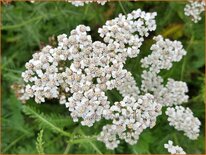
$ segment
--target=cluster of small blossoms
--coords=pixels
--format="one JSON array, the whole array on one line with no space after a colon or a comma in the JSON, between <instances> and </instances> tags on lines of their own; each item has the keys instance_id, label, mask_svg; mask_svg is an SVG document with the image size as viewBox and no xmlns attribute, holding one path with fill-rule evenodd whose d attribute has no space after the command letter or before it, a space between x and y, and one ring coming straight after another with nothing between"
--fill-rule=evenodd
<instances>
[{"instance_id":1,"label":"cluster of small blossoms","mask_svg":"<svg viewBox=\"0 0 206 155\"><path fill-rule=\"evenodd\" d=\"M119 144L119 142L118 138L124 140L128 143L132 145L138 142L139 136L142 132L145 129L149 127L151 128L155 125L157 116L161 114L161 104L159 104L154 101L154 97L150 94L146 94L138 97L138 100L130 96L125 96L123 100L119 102L115 102L113 106L112 105L110 109L112 112L112 122L113 124L109 126L107 125L103 127L103 130L98 138L98 140L103 141L106 145L108 148L113 149ZM111 137L108 135L112 135Z\"/></svg>"},{"instance_id":2,"label":"cluster of small blossoms","mask_svg":"<svg viewBox=\"0 0 206 155\"><path fill-rule=\"evenodd\" d=\"M142 77L142 81L141 90L145 92L149 92L153 94L157 102L163 105L164 106L168 106L179 105L183 103L188 101L188 95L185 94L188 92L188 88L185 82L180 81L176 81L170 78L169 77L168 81L165 86L161 83L163 83L163 79L161 76L157 75L153 72L146 71L144 70L141 76Z\"/></svg>"},{"instance_id":3,"label":"cluster of small blossoms","mask_svg":"<svg viewBox=\"0 0 206 155\"><path fill-rule=\"evenodd\" d=\"M123 67L127 58L134 58L139 54L141 45L150 32L156 30L156 24L155 19L156 13L147 13L138 9L126 15L120 14L117 18L107 21L103 27L98 29L99 34L104 42L96 41L93 42L91 36L87 34L91 29L85 25L80 25L70 32L70 36L63 34L58 36L58 46L55 48L48 46L44 47L40 52L33 54L33 58L25 64L27 70L21 74L26 84L23 90L22 86L20 99L25 101L33 97L37 103L45 102L46 99L59 99L60 104L64 104L69 111L74 122L81 121L82 125L91 127L94 123L103 119L111 120L113 124L106 124L99 136L98 140L103 141L109 149L113 149L117 147L121 140L125 140L128 144L133 144L137 143L140 134L148 127L152 128L155 125L157 116L161 114L161 106L167 106L178 105L189 100L186 94L188 91L186 83L169 79L165 87L163 84L163 78L158 75L161 69L170 69L172 66L172 62L178 62L186 53L181 43L177 41L164 40L162 36L158 36L153 39L157 42L151 48L152 52L149 56L142 59L142 66L148 69L143 71L141 89L139 89L132 74ZM117 89L123 97L122 101L111 104L106 95L106 90Z\"/></svg>"},{"instance_id":4,"label":"cluster of small blossoms","mask_svg":"<svg viewBox=\"0 0 206 155\"><path fill-rule=\"evenodd\" d=\"M81 6L85 6L84 5L89 3L96 2L99 4L103 5L108 1L106 0L95 0L97 1L93 0L89 0L83 1L85 0L80 1L76 0L65 0L71 3L73 5L77 7Z\"/></svg>"},{"instance_id":5,"label":"cluster of small blossoms","mask_svg":"<svg viewBox=\"0 0 206 155\"><path fill-rule=\"evenodd\" d=\"M103 39L108 45L109 49L114 51L113 55L114 54L116 58L116 60L120 61L125 62L127 56L131 58L135 57L139 54L140 50L141 49L139 49L142 44L144 40L143 36L148 36L150 31L154 31L156 28L156 22L154 19L157 14L155 13L146 13L144 12L139 9L135 11L134 11L126 16L121 14L116 18L112 20L107 21L105 25L101 28L98 31Z\"/></svg>"},{"instance_id":6,"label":"cluster of small blossoms","mask_svg":"<svg viewBox=\"0 0 206 155\"><path fill-rule=\"evenodd\" d=\"M184 9L185 15L191 17L192 21L195 23L196 23L201 20L201 13L205 11L205 0L187 0L189 1L188 5L187 3Z\"/></svg>"},{"instance_id":7,"label":"cluster of small blossoms","mask_svg":"<svg viewBox=\"0 0 206 155\"><path fill-rule=\"evenodd\" d=\"M153 52L148 56L146 57L141 60L142 66L142 67L147 68L149 68L149 71L152 72L159 73L161 69L165 69L169 70L172 66L172 63L175 62L179 62L186 53L186 52L183 48L183 46L181 42L177 41L172 41L168 39L163 40L165 39L160 35L153 38L156 42L156 43L152 45L150 49Z\"/></svg>"},{"instance_id":8,"label":"cluster of small blossoms","mask_svg":"<svg viewBox=\"0 0 206 155\"><path fill-rule=\"evenodd\" d=\"M173 141L169 140L167 144L164 144L164 146L168 151L169 153L174 154L186 154L186 153L181 147L177 145L175 146L173 145Z\"/></svg>"},{"instance_id":9,"label":"cluster of small blossoms","mask_svg":"<svg viewBox=\"0 0 206 155\"><path fill-rule=\"evenodd\" d=\"M51 99L53 98L57 98L59 94L59 90L58 85L59 87L58 76L58 70L59 72L58 66L58 62L59 62L61 58L55 56L59 53L58 48L53 49L51 46L45 46L40 52L33 54L32 59L27 62L25 66L27 70L26 71L22 73L23 80L26 82L25 91L25 92L21 98L23 100L27 100L30 98L34 97L36 102L38 103L45 102L45 98Z\"/></svg>"},{"instance_id":10,"label":"cluster of small blossoms","mask_svg":"<svg viewBox=\"0 0 206 155\"><path fill-rule=\"evenodd\" d=\"M127 57L134 57L138 55L140 47L144 39L143 37L148 35L149 31L153 31L156 27L155 19L156 13L145 13L139 9L126 16L120 14L119 17L109 21L101 28L99 30L100 35L107 44L98 41L92 42L91 36L86 33L91 29L83 25L79 25L76 29L72 30L69 37L65 34L58 36L58 47L54 48L47 46L39 52L34 54L32 59L26 64L26 71L21 74L26 84L24 94L21 99L23 100L27 100L34 97L37 103L45 102L45 99L59 98L61 104L65 104L71 113L72 118L76 121L78 121L80 117L82 125L92 126L95 121L99 121L103 117L107 119L111 119L111 114L110 105L105 94L105 90L111 90L115 88L120 92L122 96L130 95L137 99L140 92L132 75L132 74L125 69L123 67Z\"/></svg>"},{"instance_id":11,"label":"cluster of small blossoms","mask_svg":"<svg viewBox=\"0 0 206 155\"><path fill-rule=\"evenodd\" d=\"M151 24L155 24L154 19L156 13L146 13L138 9L127 16L119 15L119 17L107 22L106 25L99 29L100 35L106 43L102 43L98 41L92 42L91 37L83 31L83 27L78 26L75 30L71 31L71 35L68 39L64 36L59 36L59 45L65 52L72 51L68 58L73 61L70 67L66 67L65 71L61 75L60 85L64 84L64 89L68 92L72 93L74 95L69 96L68 100L63 100L71 113L72 118L76 121L78 121L80 117L82 125L91 126L97 121L98 121L103 117L106 119L111 119L111 110L109 109L110 105L105 94L105 90L111 90L115 88L119 91L122 96L130 95L138 99L139 90L133 77L132 74L125 69L123 67L127 57L133 57L139 53L139 49L144 39L143 37L147 35L149 31L154 31L155 26ZM142 33L141 29L137 29L137 24L144 28ZM74 45L68 46L68 45L71 41Z\"/></svg>"},{"instance_id":12,"label":"cluster of small blossoms","mask_svg":"<svg viewBox=\"0 0 206 155\"><path fill-rule=\"evenodd\" d=\"M186 53L180 41L172 41L168 39L164 40L162 36L158 36L153 39L157 42L150 47L152 53L146 57L142 59L141 58L142 67L145 68L149 68L149 70L144 70L142 73L141 78L142 76L142 81L141 90L144 92L149 92L153 94L156 99L157 102L160 103L165 106L169 106L181 104L188 101L188 96L185 94L189 91L188 90L186 83L181 81L176 81L172 79L169 78L167 83L164 87L163 83L164 81L162 77L157 74L163 69L169 70L172 66L172 62L177 62L181 60L182 58Z\"/></svg>"},{"instance_id":13,"label":"cluster of small blossoms","mask_svg":"<svg viewBox=\"0 0 206 155\"><path fill-rule=\"evenodd\" d=\"M112 149L113 149L117 148L119 143L120 143L120 140L118 138L118 133L120 133L121 134L123 130L123 128L121 126L117 127L116 125L112 125L111 124L103 126L102 130L100 134L97 138L97 140L104 142L107 148Z\"/></svg>"},{"instance_id":14,"label":"cluster of small blossoms","mask_svg":"<svg viewBox=\"0 0 206 155\"><path fill-rule=\"evenodd\" d=\"M188 137L193 140L197 139L197 138L199 135L200 130L199 128L201 124L201 123L197 118L193 116L193 112L188 108L185 108L181 106L176 106L175 108L171 107L167 108L166 113L167 116L168 114L168 118L169 124L170 126L174 126L175 129L180 131L184 131L184 134Z\"/></svg>"},{"instance_id":15,"label":"cluster of small blossoms","mask_svg":"<svg viewBox=\"0 0 206 155\"><path fill-rule=\"evenodd\" d=\"M200 122L198 118L194 117L192 111L187 108L187 110L180 106L176 106L188 101L188 95L186 95L188 88L186 83L181 81L176 81L173 79L169 78L164 86L164 81L162 77L158 75L162 69L169 70L172 66L172 62L179 62L186 53L181 43L177 41L171 41L168 39L164 40L162 36L158 36L153 39L157 42L151 46L152 53L148 56L141 60L142 67L148 69L143 71L141 76L142 78L141 91L147 93L151 93L154 97L156 102L164 106L169 106L166 111L169 118L168 119L170 125L175 127L175 129L184 131L187 136L191 139L195 139L198 137L199 133ZM175 108L171 107L175 104Z\"/></svg>"}]
</instances>

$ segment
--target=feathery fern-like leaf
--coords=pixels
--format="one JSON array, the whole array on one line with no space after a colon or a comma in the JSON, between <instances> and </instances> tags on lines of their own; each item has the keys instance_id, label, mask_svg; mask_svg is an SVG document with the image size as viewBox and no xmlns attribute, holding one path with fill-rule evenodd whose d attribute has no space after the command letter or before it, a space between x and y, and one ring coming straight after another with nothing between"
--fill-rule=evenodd
<instances>
[{"instance_id":1,"label":"feathery fern-like leaf","mask_svg":"<svg viewBox=\"0 0 206 155\"><path fill-rule=\"evenodd\" d=\"M39 154L45 154L44 151L44 146L43 146L45 142L43 140L43 130L44 132L43 128L38 134L36 142L36 148Z\"/></svg>"},{"instance_id":2,"label":"feathery fern-like leaf","mask_svg":"<svg viewBox=\"0 0 206 155\"><path fill-rule=\"evenodd\" d=\"M25 106L27 105L23 106L23 111L26 115L30 116L30 117L35 119L35 121L37 121L42 128L47 128L53 130L53 131L61 134L68 137L71 137L71 134L65 131L56 125L55 122L52 121L51 118L49 119L50 118L39 111L35 108L30 106Z\"/></svg>"}]
</instances>

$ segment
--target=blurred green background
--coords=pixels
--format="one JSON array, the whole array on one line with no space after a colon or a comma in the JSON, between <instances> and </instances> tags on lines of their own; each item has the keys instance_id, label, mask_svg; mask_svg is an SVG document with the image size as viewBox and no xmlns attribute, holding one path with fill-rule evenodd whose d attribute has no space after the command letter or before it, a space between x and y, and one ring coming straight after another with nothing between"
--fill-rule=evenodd
<instances>
[{"instance_id":1,"label":"blurred green background","mask_svg":"<svg viewBox=\"0 0 206 155\"><path fill-rule=\"evenodd\" d=\"M32 153L57 153L61 154L76 153L140 153L151 154L156 153L167 153L163 146L168 140L173 140L176 145L180 145L189 154L196 153L204 153L204 140L205 120L204 95L205 91L204 87L204 70L205 64L204 60L205 24L204 16L202 13L202 19L199 23L195 24L189 18L184 15L184 7L187 2L120 2L108 2L104 6L93 3L88 4L82 7L76 7L66 2L37 2L33 3L27 2L11 2L2 6L2 62L1 62L2 76L2 153L11 153L15 154ZM157 24L157 30L148 37L141 48L141 54L136 58L128 59L125 68L132 72L138 85L140 84L140 76L141 70L139 60L144 56L150 53L149 48L153 42L152 37L161 33L165 37L181 41L187 51L187 55L179 62L174 64L173 68L168 71L163 71L162 74L165 79L169 77L187 82L189 89L189 102L182 105L191 108L195 116L199 118L202 124L199 138L194 141L190 140L180 132L169 126L163 108L163 115L158 117L157 124L154 128L145 130L141 135L138 143L132 146L122 142L118 148L112 151L107 149L104 144L96 140L95 136L99 134L105 121L98 122L91 128L81 126L80 123L73 123L70 117L67 109L63 105L59 105L57 100L48 101L43 104L36 104L33 100L29 100L26 104L22 104L16 97L14 91L10 88L12 84L22 83L21 72L25 69L24 64L31 58L33 53L47 44L56 46L56 36L63 33L69 34L71 30L81 23L90 26L92 30L91 34L94 40L99 40L97 29L103 25L105 21L114 18L120 13L128 13L137 8L151 12L156 11L158 14L156 18ZM112 101L117 100L118 96L116 92L108 92L108 95ZM40 135L40 130L43 130Z\"/></svg>"}]
</instances>

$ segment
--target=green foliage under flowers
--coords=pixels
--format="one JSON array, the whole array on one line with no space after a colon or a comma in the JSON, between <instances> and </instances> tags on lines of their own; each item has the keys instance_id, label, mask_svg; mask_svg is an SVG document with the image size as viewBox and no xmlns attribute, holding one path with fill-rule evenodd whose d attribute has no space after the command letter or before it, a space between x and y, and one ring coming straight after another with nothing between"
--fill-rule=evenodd
<instances>
[{"instance_id":1,"label":"green foliage under flowers","mask_svg":"<svg viewBox=\"0 0 206 155\"><path fill-rule=\"evenodd\" d=\"M36 143L36 148L39 154L44 154L44 150L43 146L45 142L43 140L43 130L41 130L38 134L37 140Z\"/></svg>"},{"instance_id":2,"label":"green foliage under flowers","mask_svg":"<svg viewBox=\"0 0 206 155\"><path fill-rule=\"evenodd\" d=\"M204 152L205 109L204 104L205 87L204 84L204 69L205 63L204 59L205 43L204 14L200 23L194 24L189 17L185 16L183 10L186 2L108 2L104 6L96 4L88 4L82 7L76 7L66 2L37 2L33 3L27 2L12 2L8 4L3 4L2 9L2 60L1 64L2 78L2 153L12 154L45 153L61 154L76 153L104 154L115 153L131 153L135 154L140 153L149 154L156 153L167 153L163 146L168 140L173 140L176 145L180 145L188 153L194 153L199 154ZM156 18L157 22L157 30L148 37L141 48L141 54L136 58L128 59L125 68L131 71L138 85L140 84L140 76L141 70L139 59L151 52L149 49L153 42L151 37L160 34L171 39L176 39L182 42L188 54L179 62L174 64L171 70L161 72L164 78L172 77L176 80L181 80L187 82L189 89L189 102L182 104L191 108L195 116L199 118L202 124L199 138L194 141L190 140L181 132L176 130L168 125L167 118L164 113L165 109L163 107L163 115L158 117L157 123L155 127L151 129L146 129L141 135L137 144L133 145L129 145L122 141L119 147L114 150L108 150L103 143L95 140L105 122L103 120L97 123L92 128L84 127L79 123L73 123L68 111L63 105L59 105L56 100L50 100L43 104L36 104L33 100L29 100L26 104L22 104L16 97L11 87L12 84L17 84L22 82L21 73L24 69L24 64L31 58L33 53L42 47L47 44L56 46L56 35L64 33L68 33L79 24L84 24L90 26L92 30L91 34L94 40L99 40L97 29L103 25L106 20L114 18L120 13L128 13L137 8L151 12L155 11L159 14ZM107 91L110 101L116 101L121 97L114 91Z\"/></svg>"}]
</instances>

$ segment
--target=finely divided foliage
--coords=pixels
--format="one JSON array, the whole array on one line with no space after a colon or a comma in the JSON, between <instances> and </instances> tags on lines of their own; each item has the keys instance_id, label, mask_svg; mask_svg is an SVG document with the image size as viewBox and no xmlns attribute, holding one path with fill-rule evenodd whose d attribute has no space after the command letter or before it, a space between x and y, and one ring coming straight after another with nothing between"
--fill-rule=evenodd
<instances>
[{"instance_id":1,"label":"finely divided foliage","mask_svg":"<svg viewBox=\"0 0 206 155\"><path fill-rule=\"evenodd\" d=\"M187 107L186 111L182 106L175 107L175 111L172 107L187 102L188 98L186 94L188 90L186 83L169 78L165 83L163 79L159 74L162 69L170 70L173 62L179 62L186 53L181 42L165 39L159 35L153 38L155 42L151 47L151 54L141 60L142 66L145 70L141 73L142 83L140 87L137 86L136 82L131 73L124 68L127 57L132 58L137 57L145 38L149 36L150 32L156 30L156 24L155 17L158 13L147 13L138 9L126 15L120 14L117 18L108 21L98 31L100 36L104 42L96 41L93 42L91 36L87 33L90 31L90 27L82 25L77 26L74 30L71 31L70 36L63 34L58 36L58 46L55 48L48 46L44 47L40 52L33 54L33 58L26 63L26 71L21 74L26 84L18 91L21 95L20 100L25 101L33 97L37 103L45 102L45 99L59 99L60 104L64 104L69 111L74 122L81 121L82 125L91 127L94 123L103 119L110 120L111 124L105 124L97 139L104 142L107 148L112 149L117 147L121 140L125 140L128 144L133 144L137 143L140 134L147 128L151 128L155 126L157 116L161 115L161 110L163 106L169 106L166 113L168 117L169 124L178 130L182 130L190 139L194 139L198 138L200 122ZM105 91L117 89L124 99L113 104L109 102L108 98ZM186 118L187 123L181 121Z\"/></svg>"}]
</instances>

